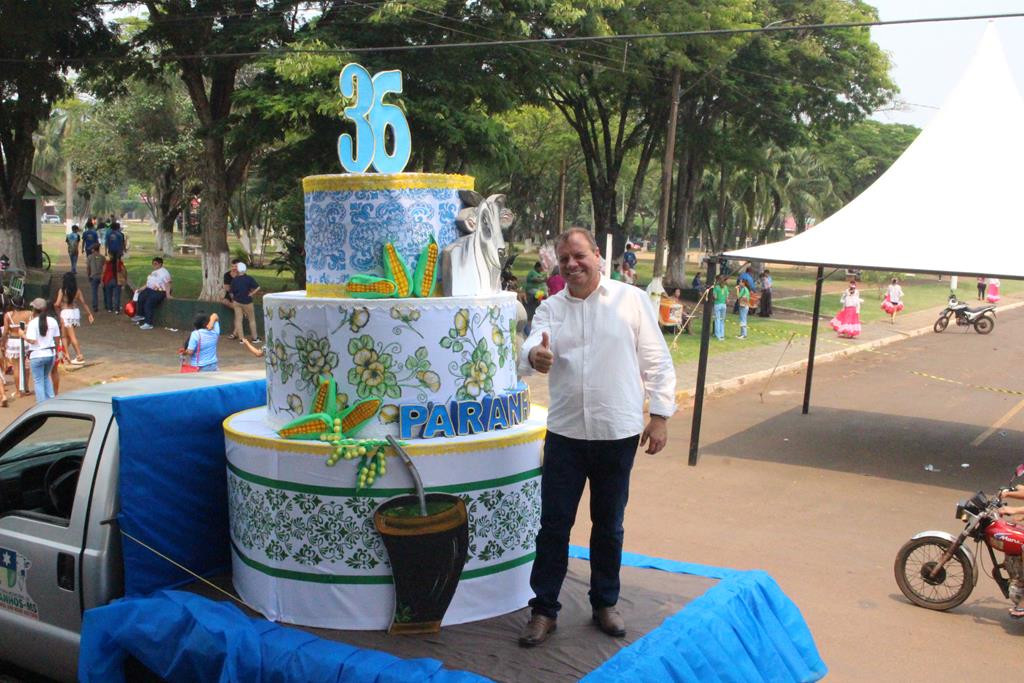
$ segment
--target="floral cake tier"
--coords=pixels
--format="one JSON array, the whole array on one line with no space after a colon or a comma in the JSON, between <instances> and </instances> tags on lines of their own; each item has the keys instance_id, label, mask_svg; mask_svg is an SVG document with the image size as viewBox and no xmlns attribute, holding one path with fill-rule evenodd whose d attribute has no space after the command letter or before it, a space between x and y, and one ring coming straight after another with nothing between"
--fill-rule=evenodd
<instances>
[{"instance_id":1,"label":"floral cake tier","mask_svg":"<svg viewBox=\"0 0 1024 683\"><path fill-rule=\"evenodd\" d=\"M326 628L349 629L386 629L396 615L392 571L380 535L374 530L373 511L388 498L414 490L410 472L389 452L387 470L370 488L355 488L350 461L325 467L332 446L322 442L281 440L267 425L265 407L231 415L225 422L234 585L243 599L271 619ZM443 624L463 623L507 613L523 607L532 595L528 585L540 515L540 464L546 412L535 407L528 420L510 429L448 439L420 439L406 445L427 490L454 494L464 501L468 514L468 557Z\"/></svg>"},{"instance_id":2,"label":"floral cake tier","mask_svg":"<svg viewBox=\"0 0 1024 683\"><path fill-rule=\"evenodd\" d=\"M516 370L515 345L516 295L506 292L477 297L370 299L316 298L300 291L264 296L268 404L267 417L270 426L277 428L308 412L320 377L331 376L337 382L338 410L363 399L380 399L379 412L359 431L360 438L409 437L399 432L400 406L464 403L484 402L521 392Z\"/></svg>"},{"instance_id":3,"label":"floral cake tier","mask_svg":"<svg viewBox=\"0 0 1024 683\"><path fill-rule=\"evenodd\" d=\"M384 275L379 254L386 243L392 243L407 266L413 270L420 253L432 238L441 250L457 239L456 218L463 205L459 192L473 189L474 178L462 175L415 173L386 174L364 173L310 176L303 179L305 207L305 252L307 292L315 296L347 296L345 285L353 275Z\"/></svg>"}]
</instances>

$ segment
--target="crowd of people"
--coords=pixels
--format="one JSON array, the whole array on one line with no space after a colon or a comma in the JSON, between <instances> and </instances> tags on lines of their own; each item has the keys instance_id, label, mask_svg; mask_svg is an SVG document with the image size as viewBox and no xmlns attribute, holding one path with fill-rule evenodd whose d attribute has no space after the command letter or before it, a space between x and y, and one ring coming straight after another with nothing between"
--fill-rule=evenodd
<instances>
[{"instance_id":1,"label":"crowd of people","mask_svg":"<svg viewBox=\"0 0 1024 683\"><path fill-rule=\"evenodd\" d=\"M773 316L772 297L773 280L769 269L764 269L756 278L753 267L749 266L736 277L734 284L730 291L729 274L721 274L717 276L710 294L713 306L714 328L714 338L720 341L725 339L725 322L730 292L733 296L732 312L739 317L740 331L737 339L746 339L748 334L748 317L751 308L755 308L759 317L769 317ZM700 285L699 275L694 278L694 283Z\"/></svg>"},{"instance_id":2,"label":"crowd of people","mask_svg":"<svg viewBox=\"0 0 1024 683\"><path fill-rule=\"evenodd\" d=\"M50 299L36 298L25 308L15 308L11 299L6 298L0 347L0 406L6 407L10 399L34 394L37 403L52 398L59 390L60 376L58 370L62 364L83 365L85 359L76 329L86 321L91 324L100 310L116 316L126 313L142 331L155 329L155 312L163 302L172 298L173 278L162 257L154 257L144 285L136 288L130 284L124 261L129 248L128 237L112 214L106 221L90 217L83 229L75 223L65 237L70 269L62 275L59 287ZM254 355L262 355L256 324L255 299L261 288L241 259L232 259L230 270L223 275L223 303L234 311L234 328L229 337L239 341ZM190 335L179 350L182 372L218 370L217 348L220 335L219 315L213 313L197 315ZM84 256L88 291L79 288L79 256ZM14 383L13 397L7 394L8 375ZM122 293L127 291L131 298L122 305Z\"/></svg>"}]
</instances>

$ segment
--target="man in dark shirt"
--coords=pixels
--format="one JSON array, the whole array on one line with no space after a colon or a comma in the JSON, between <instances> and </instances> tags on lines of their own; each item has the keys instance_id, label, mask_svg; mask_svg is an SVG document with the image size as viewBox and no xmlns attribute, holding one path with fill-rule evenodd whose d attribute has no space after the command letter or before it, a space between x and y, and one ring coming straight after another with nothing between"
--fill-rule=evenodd
<instances>
[{"instance_id":1,"label":"man in dark shirt","mask_svg":"<svg viewBox=\"0 0 1024 683\"><path fill-rule=\"evenodd\" d=\"M234 330L230 338L235 339L244 339L243 326L243 315L248 321L253 343L259 343L254 310L253 297L260 289L257 281L246 273L246 264L239 262L234 267L238 274L232 277L230 284L231 305L234 312Z\"/></svg>"},{"instance_id":2,"label":"man in dark shirt","mask_svg":"<svg viewBox=\"0 0 1024 683\"><path fill-rule=\"evenodd\" d=\"M114 266L114 272L117 272L118 262L122 261L127 247L127 239L121 228L120 224L117 221L113 221L106 236L104 245L109 256Z\"/></svg>"},{"instance_id":3,"label":"man in dark shirt","mask_svg":"<svg viewBox=\"0 0 1024 683\"><path fill-rule=\"evenodd\" d=\"M82 242L82 248L83 252L87 257L92 254L92 248L99 245L99 236L92 219L90 218L87 222L84 230L81 236Z\"/></svg>"},{"instance_id":4,"label":"man in dark shirt","mask_svg":"<svg viewBox=\"0 0 1024 683\"><path fill-rule=\"evenodd\" d=\"M225 305L230 307L232 303L232 299L230 289L232 279L238 276L237 264L241 262L240 259L231 259L231 269L223 275L223 302Z\"/></svg>"}]
</instances>

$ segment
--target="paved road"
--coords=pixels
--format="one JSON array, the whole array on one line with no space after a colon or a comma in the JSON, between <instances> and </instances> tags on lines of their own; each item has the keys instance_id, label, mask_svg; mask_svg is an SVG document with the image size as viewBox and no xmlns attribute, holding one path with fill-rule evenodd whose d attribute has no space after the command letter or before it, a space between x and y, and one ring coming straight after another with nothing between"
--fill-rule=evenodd
<instances>
[{"instance_id":1,"label":"paved road","mask_svg":"<svg viewBox=\"0 0 1024 683\"><path fill-rule=\"evenodd\" d=\"M706 400L701 464L691 469L686 462L691 413L687 409L671 422L671 443L666 455L638 456L627 517L626 545L629 550L707 564L768 570L803 611L835 681L959 680L973 676L985 662L1016 661L1024 640L1024 624L1006 617L1006 603L994 583L983 575L968 602L950 613L933 612L909 605L894 583L892 565L897 549L918 530L960 531L953 516L956 500L978 489L995 490L1024 458L1024 411L1005 417L1024 406L1024 378L1018 370L1024 338L1024 310L1000 315L996 330L987 337L955 330L921 336L817 367L810 415L800 415L804 375L776 377L761 403L758 386ZM587 529L576 529L573 542L586 544Z\"/></svg>"}]
</instances>

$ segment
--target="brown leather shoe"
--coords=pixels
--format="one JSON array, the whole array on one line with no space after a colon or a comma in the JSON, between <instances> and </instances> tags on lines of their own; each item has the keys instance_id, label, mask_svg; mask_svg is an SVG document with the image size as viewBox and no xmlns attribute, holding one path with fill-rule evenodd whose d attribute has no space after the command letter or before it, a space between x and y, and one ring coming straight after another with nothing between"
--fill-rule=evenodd
<instances>
[{"instance_id":1,"label":"brown leather shoe","mask_svg":"<svg viewBox=\"0 0 1024 683\"><path fill-rule=\"evenodd\" d=\"M532 647L540 645L546 641L551 633L555 631L557 626L556 619L539 614L534 613L521 632L518 640L520 647Z\"/></svg>"},{"instance_id":2,"label":"brown leather shoe","mask_svg":"<svg viewBox=\"0 0 1024 683\"><path fill-rule=\"evenodd\" d=\"M615 637L623 637L626 632L625 623L615 606L597 608L593 610L593 620L600 630L609 635Z\"/></svg>"}]
</instances>

